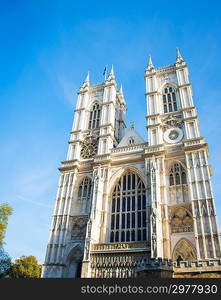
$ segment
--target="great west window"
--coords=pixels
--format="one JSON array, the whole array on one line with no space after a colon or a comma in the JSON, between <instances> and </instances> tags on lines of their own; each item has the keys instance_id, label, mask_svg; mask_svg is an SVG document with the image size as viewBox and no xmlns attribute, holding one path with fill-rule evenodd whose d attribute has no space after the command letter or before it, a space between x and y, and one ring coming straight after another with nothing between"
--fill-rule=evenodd
<instances>
[{"instance_id":1,"label":"great west window","mask_svg":"<svg viewBox=\"0 0 221 300\"><path fill-rule=\"evenodd\" d=\"M111 219L111 223L110 242L117 242L144 241L147 239L146 222L146 190L144 184L138 175L132 173L128 173L121 177L114 190L112 196Z\"/></svg>"}]
</instances>

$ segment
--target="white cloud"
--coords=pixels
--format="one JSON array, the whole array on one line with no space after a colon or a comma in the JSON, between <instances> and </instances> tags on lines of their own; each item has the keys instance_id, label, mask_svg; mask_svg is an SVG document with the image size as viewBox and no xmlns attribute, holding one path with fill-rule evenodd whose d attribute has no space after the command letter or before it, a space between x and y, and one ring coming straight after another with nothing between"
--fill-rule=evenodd
<instances>
[{"instance_id":1,"label":"white cloud","mask_svg":"<svg viewBox=\"0 0 221 300\"><path fill-rule=\"evenodd\" d=\"M41 202L28 199L27 199L22 196L17 196L18 199L32 204L45 207L49 208L53 208L52 207L51 205L47 205L47 204Z\"/></svg>"}]
</instances>

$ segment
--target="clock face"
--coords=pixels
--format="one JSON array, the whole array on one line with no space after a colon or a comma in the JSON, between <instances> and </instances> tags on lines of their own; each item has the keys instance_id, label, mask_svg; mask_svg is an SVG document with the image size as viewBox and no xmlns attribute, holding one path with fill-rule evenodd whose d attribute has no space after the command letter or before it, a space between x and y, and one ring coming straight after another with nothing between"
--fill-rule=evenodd
<instances>
[{"instance_id":1,"label":"clock face","mask_svg":"<svg viewBox=\"0 0 221 300\"><path fill-rule=\"evenodd\" d=\"M167 143L172 144L177 143L181 141L183 137L183 132L180 128L176 127L175 128L171 128L166 130L164 134L164 139Z\"/></svg>"},{"instance_id":2,"label":"clock face","mask_svg":"<svg viewBox=\"0 0 221 300\"><path fill-rule=\"evenodd\" d=\"M86 137L81 143L82 148L80 153L82 158L84 159L88 159L93 157L97 154L98 146L98 140L96 136L90 135L88 136L86 136Z\"/></svg>"}]
</instances>

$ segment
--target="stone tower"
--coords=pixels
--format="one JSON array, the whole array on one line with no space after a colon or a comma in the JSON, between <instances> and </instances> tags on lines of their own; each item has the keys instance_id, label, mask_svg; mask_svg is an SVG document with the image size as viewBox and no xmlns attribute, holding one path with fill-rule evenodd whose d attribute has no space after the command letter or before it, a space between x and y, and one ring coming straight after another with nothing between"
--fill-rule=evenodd
<instances>
[{"instance_id":1,"label":"stone tower","mask_svg":"<svg viewBox=\"0 0 221 300\"><path fill-rule=\"evenodd\" d=\"M211 185L211 170L208 160L208 147L199 130L197 112L193 102L191 85L189 81L187 64L177 49L175 64L160 68L155 68L150 56L145 71L148 141L144 141L135 129L132 121L129 129L124 134L126 105L122 89L117 90L113 66L107 79L102 84L90 85L89 73L78 93L75 115L68 148L67 158L59 169L61 173L58 188L46 256L42 277L138 277L143 268L154 270L156 259L169 269L171 262L213 260L220 258L220 240L215 207Z\"/></svg>"}]
</instances>

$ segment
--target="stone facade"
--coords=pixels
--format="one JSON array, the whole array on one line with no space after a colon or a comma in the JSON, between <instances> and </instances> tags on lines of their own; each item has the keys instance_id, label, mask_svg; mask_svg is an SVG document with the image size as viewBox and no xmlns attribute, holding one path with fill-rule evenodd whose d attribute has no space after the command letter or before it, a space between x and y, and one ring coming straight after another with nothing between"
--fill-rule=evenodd
<instances>
[{"instance_id":1,"label":"stone facade","mask_svg":"<svg viewBox=\"0 0 221 300\"><path fill-rule=\"evenodd\" d=\"M61 173L60 177L45 261L42 273L42 277L116 277L120 278L139 277L171 277L218 276L220 272L220 240L215 205L211 185L211 168L208 161L208 146L200 133L196 108L193 102L191 85L189 81L187 65L178 50L175 64L161 68L155 68L150 57L145 73L147 114L148 143L139 135L131 122L129 130L125 133L125 121L126 103L123 93L122 86L118 91L113 68L102 84L90 85L89 73L79 91L73 125L69 142L67 158L59 169Z\"/></svg>"}]
</instances>

